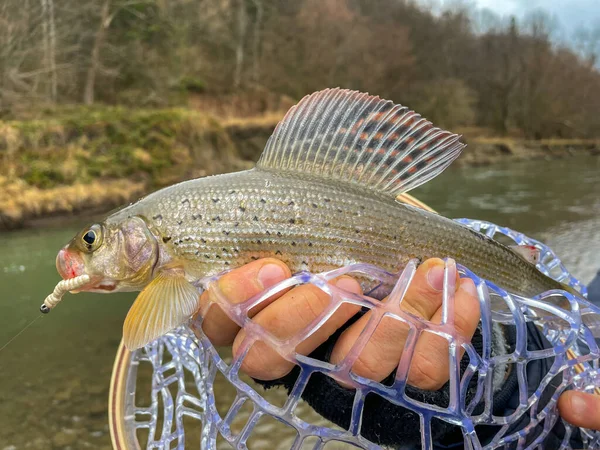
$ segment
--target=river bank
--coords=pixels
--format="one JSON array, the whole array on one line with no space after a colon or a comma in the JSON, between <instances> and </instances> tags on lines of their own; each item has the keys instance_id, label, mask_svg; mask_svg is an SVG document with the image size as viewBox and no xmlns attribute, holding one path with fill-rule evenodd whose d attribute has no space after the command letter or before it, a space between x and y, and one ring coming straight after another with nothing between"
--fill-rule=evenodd
<instances>
[{"instance_id":1,"label":"river bank","mask_svg":"<svg viewBox=\"0 0 600 450\"><path fill-rule=\"evenodd\" d=\"M249 168L257 159L281 115L275 113L261 117L232 120L219 120L207 114L185 109L153 110L131 110L116 107L87 109L75 108L42 119L0 122L0 231L35 226L52 218L107 211L132 201L149 192L186 179ZM519 161L535 159L556 159L587 155L600 155L600 140L551 140L529 141L511 138L477 137L465 133L464 140L468 145L455 166L483 166L505 161Z\"/></svg>"}]
</instances>

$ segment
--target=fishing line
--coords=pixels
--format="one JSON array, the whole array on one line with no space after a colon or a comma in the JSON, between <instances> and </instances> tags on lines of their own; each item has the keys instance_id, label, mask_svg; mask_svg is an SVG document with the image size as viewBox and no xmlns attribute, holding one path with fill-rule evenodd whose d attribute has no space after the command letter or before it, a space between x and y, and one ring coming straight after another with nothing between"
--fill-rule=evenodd
<instances>
[{"instance_id":1,"label":"fishing line","mask_svg":"<svg viewBox=\"0 0 600 450\"><path fill-rule=\"evenodd\" d=\"M54 290L45 300L40 309L42 313L46 314L61 301L62 298L65 293L80 287L84 285L90 281L90 277L86 274L74 278L60 281L57 285ZM37 315L35 318L0 348L0 352L1 352L39 319L42 315Z\"/></svg>"},{"instance_id":2,"label":"fishing line","mask_svg":"<svg viewBox=\"0 0 600 450\"><path fill-rule=\"evenodd\" d=\"M0 348L0 352L1 352L10 344L32 325L40 318L44 316L38 315L37 316L23 328L7 342L1 347Z\"/></svg>"}]
</instances>

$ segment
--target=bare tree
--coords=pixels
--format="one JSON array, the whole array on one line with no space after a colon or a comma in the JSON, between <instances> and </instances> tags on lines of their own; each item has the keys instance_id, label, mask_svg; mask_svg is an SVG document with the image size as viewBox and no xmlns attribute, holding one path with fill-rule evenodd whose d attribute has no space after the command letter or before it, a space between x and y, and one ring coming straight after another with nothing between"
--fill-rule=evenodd
<instances>
[{"instance_id":1,"label":"bare tree","mask_svg":"<svg viewBox=\"0 0 600 450\"><path fill-rule=\"evenodd\" d=\"M254 5L256 10L255 16L253 33L252 54L253 61L252 80L255 84L259 82L260 74L260 55L261 35L261 31L262 23L264 12L263 4L262 0L253 0Z\"/></svg>"},{"instance_id":2,"label":"bare tree","mask_svg":"<svg viewBox=\"0 0 600 450\"><path fill-rule=\"evenodd\" d=\"M235 68L233 85L236 89L240 87L242 80L242 76L245 54L245 46L247 23L247 13L245 0L237 0L237 42L235 54Z\"/></svg>"},{"instance_id":3,"label":"bare tree","mask_svg":"<svg viewBox=\"0 0 600 450\"><path fill-rule=\"evenodd\" d=\"M58 86L57 82L56 59L56 32L54 12L54 0L45 0L47 7L49 30L48 41L49 59L49 69L51 80L51 90L50 88L52 102L56 102L57 98L57 92Z\"/></svg>"},{"instance_id":4,"label":"bare tree","mask_svg":"<svg viewBox=\"0 0 600 450\"><path fill-rule=\"evenodd\" d=\"M594 66L599 62L600 52L600 21L592 27L582 27L578 28L575 34L574 39L576 47L580 55L588 62L590 66Z\"/></svg>"},{"instance_id":5,"label":"bare tree","mask_svg":"<svg viewBox=\"0 0 600 450\"><path fill-rule=\"evenodd\" d=\"M44 65L46 70L48 70L50 66L50 40L49 35L48 14L47 10L48 10L47 0L41 0L42 16L43 42L43 51Z\"/></svg>"},{"instance_id":6,"label":"bare tree","mask_svg":"<svg viewBox=\"0 0 600 450\"><path fill-rule=\"evenodd\" d=\"M90 105L94 103L95 85L96 77L100 64L100 54L105 40L107 29L109 28L111 20L110 14L111 0L104 0L101 11L99 25L95 36L91 54L89 66L86 77L85 83L83 100L85 105Z\"/></svg>"}]
</instances>

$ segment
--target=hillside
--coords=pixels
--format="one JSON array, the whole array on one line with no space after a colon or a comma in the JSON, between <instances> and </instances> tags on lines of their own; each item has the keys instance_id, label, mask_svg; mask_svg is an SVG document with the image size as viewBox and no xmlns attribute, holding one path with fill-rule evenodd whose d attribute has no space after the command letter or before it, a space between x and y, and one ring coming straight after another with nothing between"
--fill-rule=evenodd
<instances>
[{"instance_id":1,"label":"hillside","mask_svg":"<svg viewBox=\"0 0 600 450\"><path fill-rule=\"evenodd\" d=\"M439 126L452 129L475 126L492 129L500 136L515 130L525 139L587 139L600 137L600 83L598 34L581 25L577 42L567 46L551 17L541 10L519 19L498 17L485 21L470 2L445 2L453 7L437 15L415 0L213 0L206 2L183 0L103 0L99 1L51 0L51 10L41 2L3 1L0 10L0 25L0 119L19 119L49 107L72 105L124 105L136 109L189 108L222 116L248 117L282 109L279 98L297 99L324 88L338 86L372 93L409 106Z\"/></svg>"}]
</instances>

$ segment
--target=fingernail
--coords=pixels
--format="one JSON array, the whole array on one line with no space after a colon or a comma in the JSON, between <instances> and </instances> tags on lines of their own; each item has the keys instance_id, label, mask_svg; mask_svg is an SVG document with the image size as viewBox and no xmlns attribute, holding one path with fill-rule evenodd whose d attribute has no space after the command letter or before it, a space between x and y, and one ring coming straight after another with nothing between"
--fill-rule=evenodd
<instances>
[{"instance_id":1,"label":"fingernail","mask_svg":"<svg viewBox=\"0 0 600 450\"><path fill-rule=\"evenodd\" d=\"M581 395L577 394L573 394L571 397L571 410L574 415L581 417L585 417L589 414L588 409L588 405L586 399Z\"/></svg>"},{"instance_id":2,"label":"fingernail","mask_svg":"<svg viewBox=\"0 0 600 450\"><path fill-rule=\"evenodd\" d=\"M258 280L262 287L266 288L270 287L284 279L286 275L284 269L280 266L276 264L270 264L265 265L261 268L258 274Z\"/></svg>"},{"instance_id":3,"label":"fingernail","mask_svg":"<svg viewBox=\"0 0 600 450\"><path fill-rule=\"evenodd\" d=\"M427 274L427 280L430 286L435 290L440 291L443 289L444 275L444 266L440 264L436 264L430 268Z\"/></svg>"},{"instance_id":4,"label":"fingernail","mask_svg":"<svg viewBox=\"0 0 600 450\"><path fill-rule=\"evenodd\" d=\"M347 276L345 276L336 281L335 285L339 288L346 291L354 293L361 293L361 287L359 283L354 279Z\"/></svg>"},{"instance_id":5,"label":"fingernail","mask_svg":"<svg viewBox=\"0 0 600 450\"><path fill-rule=\"evenodd\" d=\"M470 279L464 278L466 279L461 279L460 284L460 289L464 291L466 293L471 296L477 297L478 295L477 289L473 281Z\"/></svg>"}]
</instances>

